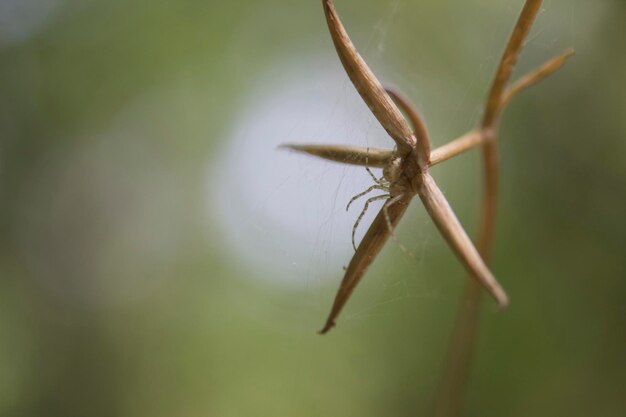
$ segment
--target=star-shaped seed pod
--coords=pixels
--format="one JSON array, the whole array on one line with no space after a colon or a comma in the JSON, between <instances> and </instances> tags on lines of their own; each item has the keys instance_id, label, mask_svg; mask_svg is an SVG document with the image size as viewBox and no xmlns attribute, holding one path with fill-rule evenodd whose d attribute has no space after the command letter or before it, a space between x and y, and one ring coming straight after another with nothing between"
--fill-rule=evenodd
<instances>
[{"instance_id":1,"label":"star-shaped seed pod","mask_svg":"<svg viewBox=\"0 0 626 417\"><path fill-rule=\"evenodd\" d=\"M337 318L353 291L396 227L414 197L418 196L444 239L473 278L504 308L508 303L508 296L494 276L462 226L443 193L429 172L430 167L475 147L495 141L499 116L512 97L527 87L537 82L558 68L573 51L569 50L554 58L507 89L506 85L528 32L540 5L540 1L527 0L496 74L488 99L482 126L431 152L431 143L426 126L419 114L406 98L392 90L384 88L359 54L344 28L331 0L322 0L323 7L331 37L339 57L348 76L358 92L382 126L397 145L392 150L336 145L303 145L289 144L282 147L342 163L383 169L383 177L370 189L380 189L386 192L383 206L358 246L347 268L328 318L320 333L324 334L334 326ZM369 199L367 204L383 196Z\"/></svg>"}]
</instances>

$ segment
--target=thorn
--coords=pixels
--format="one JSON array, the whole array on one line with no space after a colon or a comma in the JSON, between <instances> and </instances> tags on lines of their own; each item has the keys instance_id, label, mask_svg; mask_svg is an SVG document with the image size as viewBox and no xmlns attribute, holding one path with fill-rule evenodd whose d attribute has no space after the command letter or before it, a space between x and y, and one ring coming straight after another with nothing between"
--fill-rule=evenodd
<instances>
[{"instance_id":1,"label":"thorn","mask_svg":"<svg viewBox=\"0 0 626 417\"><path fill-rule=\"evenodd\" d=\"M324 335L336 325L334 321L330 320L325 324L324 328L319 331L318 332L319 335Z\"/></svg>"}]
</instances>

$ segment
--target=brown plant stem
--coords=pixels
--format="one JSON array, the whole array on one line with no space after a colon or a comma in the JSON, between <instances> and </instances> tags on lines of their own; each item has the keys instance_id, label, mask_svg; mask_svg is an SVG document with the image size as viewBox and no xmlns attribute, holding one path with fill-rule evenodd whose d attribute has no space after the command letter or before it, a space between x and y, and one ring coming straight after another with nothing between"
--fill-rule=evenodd
<instances>
[{"instance_id":1,"label":"brown plant stem","mask_svg":"<svg viewBox=\"0 0 626 417\"><path fill-rule=\"evenodd\" d=\"M462 153L470 149L480 145L484 142L485 136L481 130L473 130L468 132L462 136L444 145L433 150L430 155L430 166L436 165Z\"/></svg>"},{"instance_id":2,"label":"brown plant stem","mask_svg":"<svg viewBox=\"0 0 626 417\"><path fill-rule=\"evenodd\" d=\"M482 145L483 163L483 198L478 236L477 247L485 262L489 262L494 233L497 207L497 197L499 166L497 144L497 131L499 117L502 109L503 95L526 38L541 5L542 0L527 0L524 5L501 59L488 96L482 123L482 132L487 135ZM448 417L460 415L464 401L476 337L479 327L482 293L474 281L470 280L466 285L460 304L444 370L435 402L435 417Z\"/></svg>"},{"instance_id":3,"label":"brown plant stem","mask_svg":"<svg viewBox=\"0 0 626 417\"><path fill-rule=\"evenodd\" d=\"M475 335L477 334L482 303L482 289L475 281L471 280L466 283L457 313L455 325L448 347L447 358L435 399L435 417L459 416L462 410L465 390L469 379L471 361L473 356Z\"/></svg>"},{"instance_id":4,"label":"brown plant stem","mask_svg":"<svg viewBox=\"0 0 626 417\"><path fill-rule=\"evenodd\" d=\"M528 34L541 5L542 0L526 0L512 34L507 44L501 59L489 93L482 124L483 128L493 127L497 122L501 105L502 96L512 72L518 59L525 40Z\"/></svg>"}]
</instances>

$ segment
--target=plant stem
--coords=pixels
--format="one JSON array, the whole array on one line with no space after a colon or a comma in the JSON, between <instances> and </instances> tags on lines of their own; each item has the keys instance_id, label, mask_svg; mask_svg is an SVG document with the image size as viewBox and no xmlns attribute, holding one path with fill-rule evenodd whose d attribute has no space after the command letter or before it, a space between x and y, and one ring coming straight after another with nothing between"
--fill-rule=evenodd
<instances>
[{"instance_id":1,"label":"plant stem","mask_svg":"<svg viewBox=\"0 0 626 417\"><path fill-rule=\"evenodd\" d=\"M462 136L453 140L452 141L433 150L430 155L430 166L432 166L445 161L483 143L485 136L481 130L473 130L468 132Z\"/></svg>"},{"instance_id":2,"label":"plant stem","mask_svg":"<svg viewBox=\"0 0 626 417\"><path fill-rule=\"evenodd\" d=\"M508 82L529 31L541 5L542 0L526 0L523 8L502 56L487 99L481 130L486 137L482 144L483 164L483 196L477 246L478 250L485 262L489 262L494 233L497 207L497 198L499 167L497 143L498 123L502 109L503 97ZM480 318L482 293L478 285L472 280L468 280L460 304L444 370L435 402L435 417L450 417L460 415L463 405Z\"/></svg>"}]
</instances>

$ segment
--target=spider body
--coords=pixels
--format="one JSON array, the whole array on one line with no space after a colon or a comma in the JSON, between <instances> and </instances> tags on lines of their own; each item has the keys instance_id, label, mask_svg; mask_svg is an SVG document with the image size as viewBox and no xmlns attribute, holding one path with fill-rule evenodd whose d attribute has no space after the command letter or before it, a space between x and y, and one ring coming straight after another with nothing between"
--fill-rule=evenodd
<instances>
[{"instance_id":1,"label":"spider body","mask_svg":"<svg viewBox=\"0 0 626 417\"><path fill-rule=\"evenodd\" d=\"M389 182L390 195L393 196L400 194L404 191L405 187L401 184L402 170L402 158L399 156L393 156L388 165L383 168L383 177Z\"/></svg>"}]
</instances>

